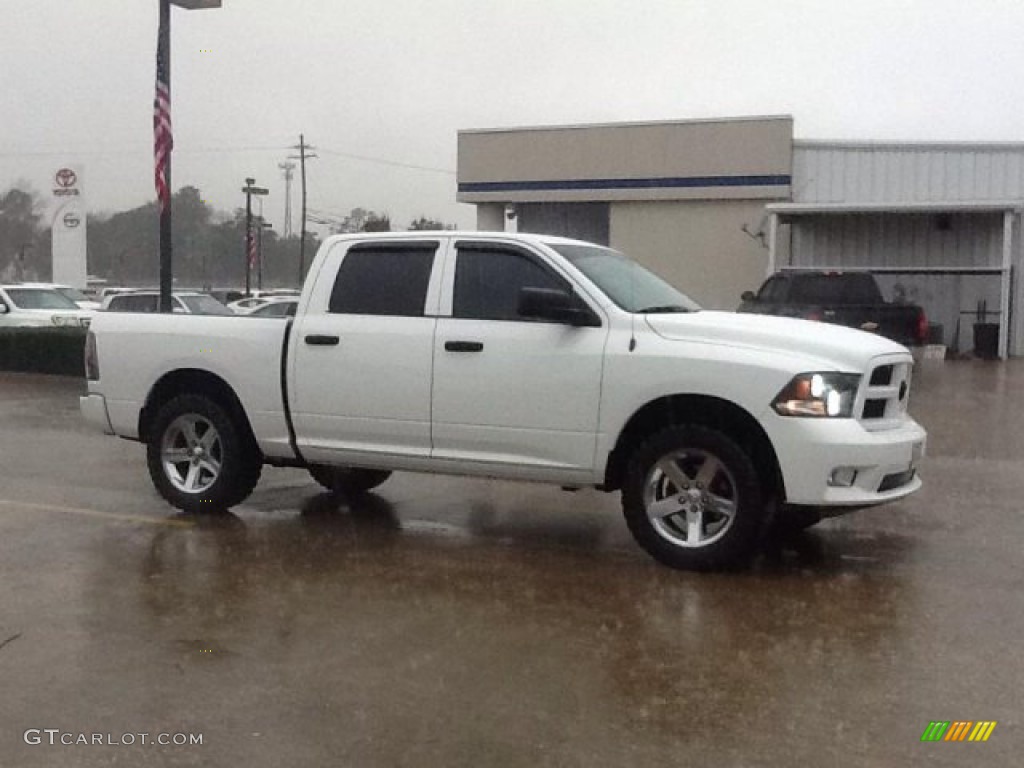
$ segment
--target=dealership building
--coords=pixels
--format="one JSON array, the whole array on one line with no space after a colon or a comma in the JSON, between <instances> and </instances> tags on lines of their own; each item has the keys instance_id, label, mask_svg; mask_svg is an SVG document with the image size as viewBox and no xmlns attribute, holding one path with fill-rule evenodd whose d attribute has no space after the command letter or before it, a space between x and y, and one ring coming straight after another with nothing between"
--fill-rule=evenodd
<instances>
[{"instance_id":1,"label":"dealership building","mask_svg":"<svg viewBox=\"0 0 1024 768\"><path fill-rule=\"evenodd\" d=\"M1024 143L855 142L794 140L791 116L460 131L458 138L458 201L477 205L478 228L566 235L605 244L638 258L707 308L735 309L743 291L757 288L767 274L782 270L819 269L872 272L888 300L921 304L933 324L933 340L961 353L973 349L975 324L998 325L999 356L1024 354L1024 297L1019 275L1022 264L1021 215L1024 205Z\"/></svg>"}]
</instances>

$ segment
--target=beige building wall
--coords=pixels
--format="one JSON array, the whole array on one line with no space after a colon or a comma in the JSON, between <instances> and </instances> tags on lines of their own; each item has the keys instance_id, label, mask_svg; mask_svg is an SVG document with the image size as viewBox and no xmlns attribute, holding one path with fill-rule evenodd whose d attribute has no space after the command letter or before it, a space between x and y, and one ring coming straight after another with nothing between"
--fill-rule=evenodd
<instances>
[{"instance_id":1,"label":"beige building wall","mask_svg":"<svg viewBox=\"0 0 1024 768\"><path fill-rule=\"evenodd\" d=\"M505 227L505 205L500 203L486 203L477 205L477 229L481 231L504 231Z\"/></svg>"},{"instance_id":2,"label":"beige building wall","mask_svg":"<svg viewBox=\"0 0 1024 768\"><path fill-rule=\"evenodd\" d=\"M470 203L507 202L586 202L624 200L789 198L792 161L793 120L791 116L728 119L460 131L458 135L458 201Z\"/></svg>"},{"instance_id":3,"label":"beige building wall","mask_svg":"<svg viewBox=\"0 0 1024 768\"><path fill-rule=\"evenodd\" d=\"M703 201L625 202L611 204L610 221L610 244L653 270L706 308L733 310L740 304L740 294L745 290L756 290L764 280L768 261L768 251L762 240L743 232L743 226L753 232L763 231L767 237L767 222L764 201L753 200L735 201Z\"/></svg>"}]
</instances>

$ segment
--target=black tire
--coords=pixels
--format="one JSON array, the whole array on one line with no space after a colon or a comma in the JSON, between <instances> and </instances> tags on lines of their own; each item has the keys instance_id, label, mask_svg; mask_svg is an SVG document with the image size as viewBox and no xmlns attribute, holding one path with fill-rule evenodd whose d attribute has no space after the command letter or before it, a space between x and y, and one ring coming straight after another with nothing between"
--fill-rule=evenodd
<instances>
[{"instance_id":1,"label":"black tire","mask_svg":"<svg viewBox=\"0 0 1024 768\"><path fill-rule=\"evenodd\" d=\"M392 471L356 468L338 467L323 465L310 465L307 469L314 480L329 491L336 494L346 496L356 496L367 492L377 487L386 481L391 475Z\"/></svg>"},{"instance_id":2,"label":"black tire","mask_svg":"<svg viewBox=\"0 0 1024 768\"><path fill-rule=\"evenodd\" d=\"M748 563L761 530L764 513L759 475L749 456L729 436L710 428L694 425L680 425L667 428L651 437L634 451L629 464L622 494L623 509L627 524L636 541L655 559L669 567L687 570L709 570L739 567ZM652 507L659 502L661 509L648 512L649 501Z\"/></svg>"},{"instance_id":3,"label":"black tire","mask_svg":"<svg viewBox=\"0 0 1024 768\"><path fill-rule=\"evenodd\" d=\"M160 495L173 506L189 513L212 513L221 512L239 503L249 496L259 480L262 468L262 457L246 426L238 423L220 403L204 395L186 394L171 399L160 408L151 425L147 450L147 464L152 481ZM194 434L213 441L207 452L193 461L185 427L193 421ZM204 461L206 466L199 466L192 490L188 490L193 463ZM212 439L209 432L197 430L203 423L217 432ZM167 458L181 454L182 460L168 465ZM218 471L212 471L215 463Z\"/></svg>"}]
</instances>

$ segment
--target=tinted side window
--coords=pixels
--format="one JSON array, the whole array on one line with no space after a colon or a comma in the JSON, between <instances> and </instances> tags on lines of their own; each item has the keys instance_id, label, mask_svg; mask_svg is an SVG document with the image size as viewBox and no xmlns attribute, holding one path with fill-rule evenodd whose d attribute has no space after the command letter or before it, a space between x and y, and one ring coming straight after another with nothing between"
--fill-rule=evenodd
<instances>
[{"instance_id":1,"label":"tinted side window","mask_svg":"<svg viewBox=\"0 0 1024 768\"><path fill-rule=\"evenodd\" d=\"M503 320L521 320L517 310L520 290L524 287L569 290L564 281L523 254L517 252L466 247L458 250L454 288L453 317L460 318Z\"/></svg>"},{"instance_id":2,"label":"tinted side window","mask_svg":"<svg viewBox=\"0 0 1024 768\"><path fill-rule=\"evenodd\" d=\"M339 269L329 303L329 312L344 314L385 315L418 317L424 315L426 295L436 249L436 245L411 247L398 244L393 246L361 248L357 246L347 252Z\"/></svg>"}]
</instances>

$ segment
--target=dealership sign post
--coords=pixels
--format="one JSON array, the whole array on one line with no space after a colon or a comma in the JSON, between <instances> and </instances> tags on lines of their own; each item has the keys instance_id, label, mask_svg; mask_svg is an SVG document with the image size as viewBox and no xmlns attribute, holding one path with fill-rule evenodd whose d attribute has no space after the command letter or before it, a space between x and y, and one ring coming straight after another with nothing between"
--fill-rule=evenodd
<instances>
[{"instance_id":1,"label":"dealership sign post","mask_svg":"<svg viewBox=\"0 0 1024 768\"><path fill-rule=\"evenodd\" d=\"M53 196L55 201L54 212L51 222L52 234L52 282L82 289L86 288L87 270L86 209L82 191L82 167L77 165L65 165L56 170L52 178Z\"/></svg>"}]
</instances>

